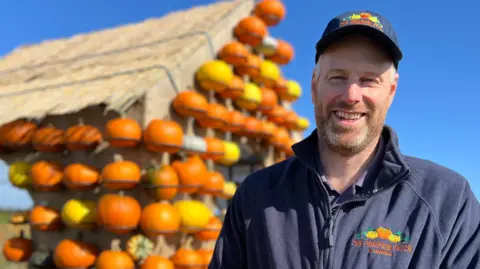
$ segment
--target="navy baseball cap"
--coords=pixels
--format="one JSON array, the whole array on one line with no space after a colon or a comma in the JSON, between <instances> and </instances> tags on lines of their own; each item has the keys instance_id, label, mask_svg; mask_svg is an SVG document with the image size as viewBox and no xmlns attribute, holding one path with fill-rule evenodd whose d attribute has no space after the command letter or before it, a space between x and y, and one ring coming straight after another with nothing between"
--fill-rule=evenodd
<instances>
[{"instance_id":1,"label":"navy baseball cap","mask_svg":"<svg viewBox=\"0 0 480 269\"><path fill-rule=\"evenodd\" d=\"M398 64L403 56L394 29L388 20L380 14L368 11L351 11L339 15L332 19L328 24L321 38L316 45L316 50L315 63L317 63L319 57L330 45L351 34L361 34L368 37L383 47L390 56L396 68L398 68Z\"/></svg>"}]
</instances>

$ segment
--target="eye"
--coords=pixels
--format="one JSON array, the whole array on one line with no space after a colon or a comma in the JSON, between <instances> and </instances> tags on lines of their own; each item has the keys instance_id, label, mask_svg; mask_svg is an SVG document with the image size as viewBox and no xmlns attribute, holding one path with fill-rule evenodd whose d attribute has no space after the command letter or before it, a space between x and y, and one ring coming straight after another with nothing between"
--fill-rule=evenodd
<instances>
[{"instance_id":1,"label":"eye","mask_svg":"<svg viewBox=\"0 0 480 269\"><path fill-rule=\"evenodd\" d=\"M376 79L368 78L361 78L360 81L362 84L363 85L373 85L377 84L377 80Z\"/></svg>"},{"instance_id":2,"label":"eye","mask_svg":"<svg viewBox=\"0 0 480 269\"><path fill-rule=\"evenodd\" d=\"M346 78L342 76L333 76L329 78L329 81L334 82L338 82L346 80Z\"/></svg>"}]
</instances>

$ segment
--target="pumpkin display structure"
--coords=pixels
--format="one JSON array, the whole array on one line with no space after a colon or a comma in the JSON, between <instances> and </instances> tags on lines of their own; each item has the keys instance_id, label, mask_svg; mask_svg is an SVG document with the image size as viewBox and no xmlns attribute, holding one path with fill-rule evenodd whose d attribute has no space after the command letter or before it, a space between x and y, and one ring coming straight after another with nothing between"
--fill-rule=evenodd
<instances>
[{"instance_id":1,"label":"pumpkin display structure","mask_svg":"<svg viewBox=\"0 0 480 269\"><path fill-rule=\"evenodd\" d=\"M118 154L114 154L114 162L108 164L102 169L101 176L102 177L101 181L103 185L106 189L113 190L129 190L134 188L140 183L142 176L141 169L134 161L124 160L122 156Z\"/></svg>"},{"instance_id":2,"label":"pumpkin display structure","mask_svg":"<svg viewBox=\"0 0 480 269\"><path fill-rule=\"evenodd\" d=\"M81 241L83 236L79 235L75 240L69 239L65 239L59 242L55 249L53 253L53 258L55 265L59 268L63 268L67 269L74 268L88 268L94 265L98 254L99 250L95 245Z\"/></svg>"},{"instance_id":3,"label":"pumpkin display structure","mask_svg":"<svg viewBox=\"0 0 480 269\"><path fill-rule=\"evenodd\" d=\"M245 84L245 90L241 97L236 100L235 99L235 104L239 107L248 111L252 111L258 108L262 100L262 93L259 87L254 83L249 82Z\"/></svg>"},{"instance_id":4,"label":"pumpkin display structure","mask_svg":"<svg viewBox=\"0 0 480 269\"><path fill-rule=\"evenodd\" d=\"M270 140L270 144L276 148L281 150L285 150L286 146L286 144L288 144L290 137L287 130L285 128L279 127L281 128L278 128L276 133L275 134Z\"/></svg>"},{"instance_id":5,"label":"pumpkin display structure","mask_svg":"<svg viewBox=\"0 0 480 269\"><path fill-rule=\"evenodd\" d=\"M224 45L218 54L218 58L231 65L235 67L246 63L247 59L248 56L250 52L248 50L243 44L237 41L233 41Z\"/></svg>"},{"instance_id":6,"label":"pumpkin display structure","mask_svg":"<svg viewBox=\"0 0 480 269\"><path fill-rule=\"evenodd\" d=\"M135 147L141 142L142 136L142 129L138 122L129 118L122 117L109 120L106 124L106 139L112 147L121 148L128 148Z\"/></svg>"},{"instance_id":7,"label":"pumpkin display structure","mask_svg":"<svg viewBox=\"0 0 480 269\"><path fill-rule=\"evenodd\" d=\"M285 116L285 119L284 126L289 129L295 129L297 125L298 115L292 110L288 110Z\"/></svg>"},{"instance_id":8,"label":"pumpkin display structure","mask_svg":"<svg viewBox=\"0 0 480 269\"><path fill-rule=\"evenodd\" d=\"M66 148L71 151L86 150L91 150L96 148L103 140L102 134L99 129L92 125L84 124L82 119L80 119L78 124L68 128L64 133Z\"/></svg>"},{"instance_id":9,"label":"pumpkin display structure","mask_svg":"<svg viewBox=\"0 0 480 269\"><path fill-rule=\"evenodd\" d=\"M265 1L258 2L254 8L254 12L255 16L259 17L267 26L276 26L285 18L286 14L286 8L284 4L280 1L263 0Z\"/></svg>"},{"instance_id":10,"label":"pumpkin display structure","mask_svg":"<svg viewBox=\"0 0 480 269\"><path fill-rule=\"evenodd\" d=\"M264 112L272 110L277 104L278 106L278 97L274 90L270 88L265 87L261 87L260 89L262 94L261 102L258 107L258 111Z\"/></svg>"},{"instance_id":11,"label":"pumpkin display structure","mask_svg":"<svg viewBox=\"0 0 480 269\"><path fill-rule=\"evenodd\" d=\"M202 118L198 120L199 125L204 128L210 128L217 129L227 124L227 111L228 111L226 107L220 104L216 103L209 103L206 115Z\"/></svg>"},{"instance_id":12,"label":"pumpkin display structure","mask_svg":"<svg viewBox=\"0 0 480 269\"><path fill-rule=\"evenodd\" d=\"M266 121L262 121L262 126L261 130L262 134L262 138L267 140L274 136L276 132L278 127L272 122Z\"/></svg>"},{"instance_id":13,"label":"pumpkin display structure","mask_svg":"<svg viewBox=\"0 0 480 269\"><path fill-rule=\"evenodd\" d=\"M253 77L253 79L257 84L266 86L271 88L271 87L275 86L276 82L282 75L282 73L278 65L271 61L267 60L263 60L260 65L260 70L259 74Z\"/></svg>"},{"instance_id":14,"label":"pumpkin display structure","mask_svg":"<svg viewBox=\"0 0 480 269\"><path fill-rule=\"evenodd\" d=\"M16 161L10 165L9 168L8 174L10 183L17 188L26 189L30 187L32 183L32 180L30 174L31 166L29 163L22 161Z\"/></svg>"},{"instance_id":15,"label":"pumpkin display structure","mask_svg":"<svg viewBox=\"0 0 480 269\"><path fill-rule=\"evenodd\" d=\"M175 269L203 269L204 262L202 257L197 251L193 249L192 245L193 239L192 237L188 237L179 249L175 253L171 260L175 266Z\"/></svg>"},{"instance_id":16,"label":"pumpkin display structure","mask_svg":"<svg viewBox=\"0 0 480 269\"><path fill-rule=\"evenodd\" d=\"M196 119L203 118L206 113L207 115L208 105L208 101L206 97L192 90L186 90L179 93L173 100L172 105L176 113L183 117L192 117Z\"/></svg>"},{"instance_id":17,"label":"pumpkin display structure","mask_svg":"<svg viewBox=\"0 0 480 269\"><path fill-rule=\"evenodd\" d=\"M21 230L20 235L9 239L4 243L2 251L3 255L7 261L14 262L23 262L28 260L32 254L33 250L33 243L31 239L25 238L23 230Z\"/></svg>"},{"instance_id":18,"label":"pumpkin display structure","mask_svg":"<svg viewBox=\"0 0 480 269\"><path fill-rule=\"evenodd\" d=\"M144 141L148 150L155 152L166 152L172 154L178 152L182 146L184 134L181 126L177 122L173 121L169 121L157 119L152 119L149 123L147 127L144 132Z\"/></svg>"},{"instance_id":19,"label":"pumpkin display structure","mask_svg":"<svg viewBox=\"0 0 480 269\"><path fill-rule=\"evenodd\" d=\"M104 230L120 235L126 234L136 229L140 221L142 210L141 206L135 198L125 195L122 191L117 194L106 194L101 197L97 203L98 223Z\"/></svg>"},{"instance_id":20,"label":"pumpkin display structure","mask_svg":"<svg viewBox=\"0 0 480 269\"><path fill-rule=\"evenodd\" d=\"M203 90L209 91L220 92L224 90L229 87L232 81L234 75L232 70L229 65L225 62L220 60L212 60L203 64L198 70L196 74L196 79Z\"/></svg>"},{"instance_id":21,"label":"pumpkin display structure","mask_svg":"<svg viewBox=\"0 0 480 269\"><path fill-rule=\"evenodd\" d=\"M134 261L128 253L124 251L120 248L121 241L117 239L113 239L111 245L111 249L102 251L96 260L95 265L95 269L116 269L120 268L125 269L135 269L135 265Z\"/></svg>"},{"instance_id":22,"label":"pumpkin display structure","mask_svg":"<svg viewBox=\"0 0 480 269\"><path fill-rule=\"evenodd\" d=\"M100 179L100 172L95 168L91 166L79 163L73 163L66 166L63 172L64 174L63 183L67 188L75 190L86 190L91 189L96 186Z\"/></svg>"},{"instance_id":23,"label":"pumpkin display structure","mask_svg":"<svg viewBox=\"0 0 480 269\"><path fill-rule=\"evenodd\" d=\"M237 99L243 94L245 85L243 80L241 77L234 75L234 76L230 85L230 86L223 91L218 94L224 99L228 99L235 100Z\"/></svg>"},{"instance_id":24,"label":"pumpkin display structure","mask_svg":"<svg viewBox=\"0 0 480 269\"><path fill-rule=\"evenodd\" d=\"M179 193L188 194L192 194L197 192L203 185L204 178L207 172L207 168L205 164L198 155L194 155L183 160L177 160L172 163L172 167L174 168L178 175L180 184L179 189Z\"/></svg>"},{"instance_id":25,"label":"pumpkin display structure","mask_svg":"<svg viewBox=\"0 0 480 269\"><path fill-rule=\"evenodd\" d=\"M52 125L48 125L37 130L34 134L32 138L32 145L35 150L42 152L50 152L55 153L62 152L65 148L65 140L64 131L55 127Z\"/></svg>"},{"instance_id":26,"label":"pumpkin display structure","mask_svg":"<svg viewBox=\"0 0 480 269\"><path fill-rule=\"evenodd\" d=\"M171 205L168 201L159 201L161 202L152 203L146 206L143 210L141 214L141 218L139 224L141 229L147 236L152 237L156 237L160 235L166 236L170 236L178 232L180 228L181 222L180 216L176 208Z\"/></svg>"},{"instance_id":27,"label":"pumpkin display structure","mask_svg":"<svg viewBox=\"0 0 480 269\"><path fill-rule=\"evenodd\" d=\"M293 60L295 53L293 47L287 42L283 40L279 40L278 39L277 44L275 51L272 55L265 55L267 59L271 61L280 65L284 65L288 64Z\"/></svg>"},{"instance_id":28,"label":"pumpkin display structure","mask_svg":"<svg viewBox=\"0 0 480 269\"><path fill-rule=\"evenodd\" d=\"M30 172L30 176L32 180L32 185L35 190L40 191L47 191L45 192L54 191L58 191L61 187L64 174L63 173L63 168L60 164L50 161L41 160L37 162L32 165Z\"/></svg>"},{"instance_id":29,"label":"pumpkin display structure","mask_svg":"<svg viewBox=\"0 0 480 269\"><path fill-rule=\"evenodd\" d=\"M252 47L255 47L261 43L263 38L268 35L268 29L266 24L259 17L255 16L248 16L238 22L238 23L234 29L234 35L239 41Z\"/></svg>"},{"instance_id":30,"label":"pumpkin display structure","mask_svg":"<svg viewBox=\"0 0 480 269\"><path fill-rule=\"evenodd\" d=\"M232 111L228 111L227 117L227 124L221 128L225 132L227 132L236 133L243 129L245 125L245 116L240 112L236 110L230 110Z\"/></svg>"},{"instance_id":31,"label":"pumpkin display structure","mask_svg":"<svg viewBox=\"0 0 480 269\"><path fill-rule=\"evenodd\" d=\"M179 181L178 176L174 168L168 164L168 160L165 156L161 165L156 162L157 161L152 161L152 167L147 169L146 179L145 183L151 194L155 199L159 201L164 200L169 200L174 198L177 194L179 185Z\"/></svg>"},{"instance_id":32,"label":"pumpkin display structure","mask_svg":"<svg viewBox=\"0 0 480 269\"><path fill-rule=\"evenodd\" d=\"M47 203L44 203L39 205L34 206L30 212L29 217L30 226L35 230L46 231L52 231L59 230L62 226L61 216L59 211L53 208L48 206Z\"/></svg>"},{"instance_id":33,"label":"pumpkin display structure","mask_svg":"<svg viewBox=\"0 0 480 269\"><path fill-rule=\"evenodd\" d=\"M267 112L267 119L272 122L276 124L281 126L282 125L285 123L285 118L287 114L287 110L282 106L278 105L276 105L272 110Z\"/></svg>"},{"instance_id":34,"label":"pumpkin display structure","mask_svg":"<svg viewBox=\"0 0 480 269\"><path fill-rule=\"evenodd\" d=\"M0 141L2 145L6 148L17 150L18 149L25 148L30 145L33 137L37 129L37 125L35 123L22 119L5 124L0 129Z\"/></svg>"},{"instance_id":35,"label":"pumpkin display structure","mask_svg":"<svg viewBox=\"0 0 480 269\"><path fill-rule=\"evenodd\" d=\"M63 206L61 212L61 219L67 226L71 228L84 229L90 229L95 227L97 223L97 211L96 204L94 201L74 199L69 199Z\"/></svg>"},{"instance_id":36,"label":"pumpkin display structure","mask_svg":"<svg viewBox=\"0 0 480 269\"><path fill-rule=\"evenodd\" d=\"M281 78L278 78L275 84L272 89L277 93L277 95L283 94L283 93L288 91L287 82L289 81L283 77L279 77Z\"/></svg>"},{"instance_id":37,"label":"pumpkin display structure","mask_svg":"<svg viewBox=\"0 0 480 269\"><path fill-rule=\"evenodd\" d=\"M205 141L207 145L207 149L206 153L205 153L200 156L204 159L216 161L220 160L224 154L225 148L222 140L219 139L214 137L207 137L206 136ZM226 113L226 116L228 116L228 113ZM227 125L228 123L224 124Z\"/></svg>"},{"instance_id":38,"label":"pumpkin display structure","mask_svg":"<svg viewBox=\"0 0 480 269\"><path fill-rule=\"evenodd\" d=\"M265 58L266 57L274 55L277 49L278 43L277 39L274 38L270 36L265 36L262 41L263 42L256 47L255 46L255 50L258 54L262 54Z\"/></svg>"},{"instance_id":39,"label":"pumpkin display structure","mask_svg":"<svg viewBox=\"0 0 480 269\"><path fill-rule=\"evenodd\" d=\"M247 61L244 63L235 67L234 70L235 74L236 74L243 77L246 76L253 77L251 78L258 76L260 73L260 68L262 61L260 57L254 54L249 54L247 57Z\"/></svg>"},{"instance_id":40,"label":"pumpkin display structure","mask_svg":"<svg viewBox=\"0 0 480 269\"><path fill-rule=\"evenodd\" d=\"M257 137L262 134L262 126L263 128L261 121L254 117L246 117L245 126L245 128L239 133L240 135L248 137L253 138Z\"/></svg>"}]
</instances>

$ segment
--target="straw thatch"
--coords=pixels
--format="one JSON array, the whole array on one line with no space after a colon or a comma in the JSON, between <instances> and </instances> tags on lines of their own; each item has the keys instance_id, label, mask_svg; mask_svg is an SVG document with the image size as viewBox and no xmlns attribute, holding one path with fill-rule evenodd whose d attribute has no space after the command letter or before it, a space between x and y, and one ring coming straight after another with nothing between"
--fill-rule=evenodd
<instances>
[{"instance_id":1,"label":"straw thatch","mask_svg":"<svg viewBox=\"0 0 480 269\"><path fill-rule=\"evenodd\" d=\"M67 39L45 41L37 45L19 47L0 61L0 124L22 117L33 118L41 118L47 115L56 115L76 112L87 106L104 103L113 108L122 106L129 101L140 97L160 80L167 79L165 71L157 66L173 68L201 46L206 44L207 40L201 31L207 31L237 8L245 3L245 0L237 0L209 5L172 13L158 19L148 19L143 22L95 32L77 35Z\"/></svg>"}]
</instances>

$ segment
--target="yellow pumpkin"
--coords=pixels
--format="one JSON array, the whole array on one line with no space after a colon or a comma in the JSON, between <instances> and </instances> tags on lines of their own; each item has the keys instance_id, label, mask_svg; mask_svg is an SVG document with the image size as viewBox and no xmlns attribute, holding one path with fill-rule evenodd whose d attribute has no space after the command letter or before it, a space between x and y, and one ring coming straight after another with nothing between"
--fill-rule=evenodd
<instances>
[{"instance_id":1,"label":"yellow pumpkin","mask_svg":"<svg viewBox=\"0 0 480 269\"><path fill-rule=\"evenodd\" d=\"M286 85L287 87L287 91L281 94L281 98L287 101L291 102L295 101L301 96L302 92L301 85L300 87L299 83L293 80L288 80Z\"/></svg>"},{"instance_id":2,"label":"yellow pumpkin","mask_svg":"<svg viewBox=\"0 0 480 269\"><path fill-rule=\"evenodd\" d=\"M32 166L28 163L23 161L17 161L13 163L12 163L9 168L9 180L11 184L19 188L23 189L27 188L32 185L32 180L29 173Z\"/></svg>"},{"instance_id":3,"label":"yellow pumpkin","mask_svg":"<svg viewBox=\"0 0 480 269\"><path fill-rule=\"evenodd\" d=\"M228 141L223 141L225 150L223 158L221 158L218 162L224 165L229 166L234 164L239 161L240 155L240 149L238 145L236 143Z\"/></svg>"},{"instance_id":4,"label":"yellow pumpkin","mask_svg":"<svg viewBox=\"0 0 480 269\"><path fill-rule=\"evenodd\" d=\"M174 206L177 210L180 216L181 224L184 229L189 231L201 229L208 224L210 218L214 216L212 211L203 203L197 200L180 200L176 202L175 201Z\"/></svg>"},{"instance_id":5,"label":"yellow pumpkin","mask_svg":"<svg viewBox=\"0 0 480 269\"><path fill-rule=\"evenodd\" d=\"M62 208L61 215L62 220L67 226L76 228L93 227L97 222L97 211L95 202L86 200L71 199L66 202Z\"/></svg>"},{"instance_id":6,"label":"yellow pumpkin","mask_svg":"<svg viewBox=\"0 0 480 269\"><path fill-rule=\"evenodd\" d=\"M309 128L310 123L309 123L308 119L307 119L303 117L298 117L296 127L297 130L299 130L303 131Z\"/></svg>"},{"instance_id":7,"label":"yellow pumpkin","mask_svg":"<svg viewBox=\"0 0 480 269\"><path fill-rule=\"evenodd\" d=\"M236 182L230 181L224 183L223 193L223 197L227 199L229 199L233 197L236 191L237 187L235 183Z\"/></svg>"},{"instance_id":8,"label":"yellow pumpkin","mask_svg":"<svg viewBox=\"0 0 480 269\"><path fill-rule=\"evenodd\" d=\"M213 60L207 62L201 66L198 70L196 74L196 78L202 88L203 89L208 91L212 90L218 92L222 91L229 87L232 81L234 76L233 71L227 63L223 61L219 60Z\"/></svg>"},{"instance_id":9,"label":"yellow pumpkin","mask_svg":"<svg viewBox=\"0 0 480 269\"><path fill-rule=\"evenodd\" d=\"M266 87L273 88L276 84L277 80L281 77L282 77L282 73L278 65L273 62L269 60L263 60L260 66L260 74L252 79L258 84L262 84Z\"/></svg>"},{"instance_id":10,"label":"yellow pumpkin","mask_svg":"<svg viewBox=\"0 0 480 269\"><path fill-rule=\"evenodd\" d=\"M260 105L262 98L262 92L260 88L256 84L249 82L245 84L244 91L240 98L236 99L235 101L236 105L249 111L254 110Z\"/></svg>"}]
</instances>

